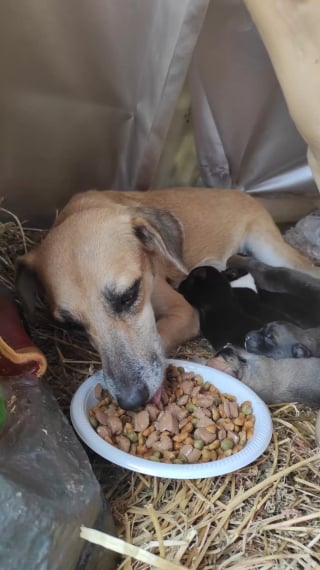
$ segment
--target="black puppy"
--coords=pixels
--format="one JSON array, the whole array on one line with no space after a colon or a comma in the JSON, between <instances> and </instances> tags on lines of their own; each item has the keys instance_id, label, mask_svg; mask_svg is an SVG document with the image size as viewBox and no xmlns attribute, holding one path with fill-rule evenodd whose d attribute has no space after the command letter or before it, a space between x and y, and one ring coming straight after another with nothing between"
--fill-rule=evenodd
<instances>
[{"instance_id":1,"label":"black puppy","mask_svg":"<svg viewBox=\"0 0 320 570\"><path fill-rule=\"evenodd\" d=\"M237 258L235 265L222 272L210 266L203 266L194 269L180 285L179 292L199 311L201 332L210 342L217 349L229 342L243 347L246 336L250 331L260 328L273 321L284 321L304 327L310 327L320 323L320 280L315 279L296 271L283 268L274 268L248 258ZM257 292L247 287L232 287L235 281L247 273L252 271L257 288Z\"/></svg>"},{"instance_id":2,"label":"black puppy","mask_svg":"<svg viewBox=\"0 0 320 570\"><path fill-rule=\"evenodd\" d=\"M320 357L320 327L304 329L287 322L273 322L268 324L260 330L250 332L246 335L245 342L245 347L248 352L262 355L276 359L281 358L299 358Z\"/></svg>"},{"instance_id":3,"label":"black puppy","mask_svg":"<svg viewBox=\"0 0 320 570\"><path fill-rule=\"evenodd\" d=\"M259 297L264 307L270 307L274 311L279 310L283 316L282 318L270 318L265 322L270 322L274 320L284 320L304 328L308 328L320 326L320 279L311 276L296 270L279 267L270 266L261 262L250 256L245 256L235 255L229 259L227 265L233 271L249 272L253 276L259 295Z\"/></svg>"},{"instance_id":4,"label":"black puppy","mask_svg":"<svg viewBox=\"0 0 320 570\"><path fill-rule=\"evenodd\" d=\"M250 289L232 288L229 281L234 275L230 272L221 272L210 266L203 266L194 269L184 281L180 284L179 291L187 300L191 304L199 311L201 332L217 350L229 342L243 347L246 334L254 328L260 328L266 321L258 295ZM268 309L268 320L279 317L279 313Z\"/></svg>"}]
</instances>

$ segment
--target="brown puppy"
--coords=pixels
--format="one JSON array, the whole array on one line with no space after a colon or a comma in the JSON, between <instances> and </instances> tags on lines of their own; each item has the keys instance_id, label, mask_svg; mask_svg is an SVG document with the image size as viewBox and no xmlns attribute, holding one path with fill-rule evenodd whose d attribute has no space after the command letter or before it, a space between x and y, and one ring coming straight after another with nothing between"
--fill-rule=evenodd
<instances>
[{"instance_id":1,"label":"brown puppy","mask_svg":"<svg viewBox=\"0 0 320 570\"><path fill-rule=\"evenodd\" d=\"M40 281L45 291L55 318L62 320L69 317L83 324L100 354L109 390L123 408L132 409L159 395L165 364L165 355L183 342L197 335L199 331L199 321L197 313L174 288L193 267L200 264L211 264L223 270L228 258L236 252L249 252L263 261L272 265L295 268L320 276L320 270L313 267L306 258L284 242L270 215L256 200L241 191L180 188L143 192L91 191L74 196L62 211L42 244L20 259L17 280L19 290L31 307L35 302L35 281Z\"/></svg>"},{"instance_id":2,"label":"brown puppy","mask_svg":"<svg viewBox=\"0 0 320 570\"><path fill-rule=\"evenodd\" d=\"M299 401L310 406L319 408L320 404L320 359L315 357L298 359L292 358L275 359L247 352L240 348L228 344L218 352L215 358L209 360L207 364L237 378L253 389L267 404ZM315 431L316 443L320 446L320 410L317 416Z\"/></svg>"}]
</instances>

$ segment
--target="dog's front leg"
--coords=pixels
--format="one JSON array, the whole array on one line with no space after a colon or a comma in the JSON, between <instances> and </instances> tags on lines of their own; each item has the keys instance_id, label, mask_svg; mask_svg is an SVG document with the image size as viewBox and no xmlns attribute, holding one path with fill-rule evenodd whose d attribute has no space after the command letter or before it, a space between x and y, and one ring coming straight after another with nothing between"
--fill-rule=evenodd
<instances>
[{"instance_id":1,"label":"dog's front leg","mask_svg":"<svg viewBox=\"0 0 320 570\"><path fill-rule=\"evenodd\" d=\"M172 288L164 278L157 276L155 280L152 302L157 324L157 328L162 340L163 346L167 354L174 350L181 344L193 338L198 335L200 331L199 318L197 311L186 301L184 297Z\"/></svg>"}]
</instances>

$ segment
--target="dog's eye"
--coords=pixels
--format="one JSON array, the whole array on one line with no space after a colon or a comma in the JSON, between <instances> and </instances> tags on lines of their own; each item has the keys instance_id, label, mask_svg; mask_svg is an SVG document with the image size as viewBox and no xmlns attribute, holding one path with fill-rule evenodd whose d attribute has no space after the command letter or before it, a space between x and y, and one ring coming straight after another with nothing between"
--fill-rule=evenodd
<instances>
[{"instance_id":1,"label":"dog's eye","mask_svg":"<svg viewBox=\"0 0 320 570\"><path fill-rule=\"evenodd\" d=\"M111 305L115 312L120 313L124 311L129 310L134 304L137 300L139 294L141 279L137 279L131 287L130 287L124 292L120 294L116 294L113 292L105 292L105 296Z\"/></svg>"},{"instance_id":2,"label":"dog's eye","mask_svg":"<svg viewBox=\"0 0 320 570\"><path fill-rule=\"evenodd\" d=\"M118 303L121 307L125 308L131 306L136 300L138 295L139 289L139 282L135 282L133 286L131 287L123 294L118 298Z\"/></svg>"},{"instance_id":3,"label":"dog's eye","mask_svg":"<svg viewBox=\"0 0 320 570\"><path fill-rule=\"evenodd\" d=\"M270 332L266 332L265 334L265 338L266 340L271 342L271 340L272 342L274 338L272 332L268 331Z\"/></svg>"}]
</instances>

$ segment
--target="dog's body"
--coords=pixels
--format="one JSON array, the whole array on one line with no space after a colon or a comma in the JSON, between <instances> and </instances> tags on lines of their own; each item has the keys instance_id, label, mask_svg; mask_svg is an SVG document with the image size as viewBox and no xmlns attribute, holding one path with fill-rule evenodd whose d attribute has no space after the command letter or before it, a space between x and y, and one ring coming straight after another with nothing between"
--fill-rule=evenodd
<instances>
[{"instance_id":1,"label":"dog's body","mask_svg":"<svg viewBox=\"0 0 320 570\"><path fill-rule=\"evenodd\" d=\"M261 329L256 331L251 331L246 335L245 342L245 347L248 352L259 354L275 359L284 358L297 358L320 357L320 327L307 329L303 329L287 322L271 322Z\"/></svg>"},{"instance_id":2,"label":"dog's body","mask_svg":"<svg viewBox=\"0 0 320 570\"><path fill-rule=\"evenodd\" d=\"M271 302L267 305L261 301L260 294L246 287L233 287L228 278L228 271L219 272L216 268L208 266L203 266L193 269L188 276L180 285L178 290L182 293L189 303L198 310L200 319L200 328L202 333L217 350L227 343L232 343L243 347L247 334L253 329L260 328L271 320L290 318L290 316L273 307Z\"/></svg>"},{"instance_id":3,"label":"dog's body","mask_svg":"<svg viewBox=\"0 0 320 570\"><path fill-rule=\"evenodd\" d=\"M236 252L249 252L267 263L294 268L316 275L320 273L305 257L284 242L270 215L258 202L246 194L238 191L188 188L184 189L164 189L144 192L91 191L73 196L42 243L18 262L17 286L30 307L36 302L35 282L40 281L46 293L54 316L63 321L67 315L84 325L100 354L109 390L124 408L134 408L157 396L164 376L165 355L183 342L197 335L199 331L199 321L197 313L174 288L193 267L205 262L223 269L228 258Z\"/></svg>"}]
</instances>

